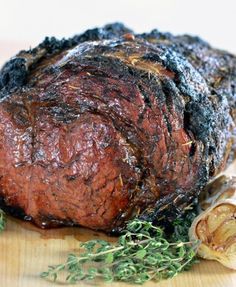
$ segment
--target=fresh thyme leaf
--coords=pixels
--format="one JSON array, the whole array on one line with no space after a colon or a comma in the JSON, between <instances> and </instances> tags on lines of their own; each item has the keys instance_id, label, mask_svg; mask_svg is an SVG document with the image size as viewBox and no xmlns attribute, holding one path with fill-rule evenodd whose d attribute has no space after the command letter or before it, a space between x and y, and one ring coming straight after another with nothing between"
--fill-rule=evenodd
<instances>
[{"instance_id":1,"label":"fresh thyme leaf","mask_svg":"<svg viewBox=\"0 0 236 287\"><path fill-rule=\"evenodd\" d=\"M113 262L114 258L114 257L113 253L108 253L105 259L105 263L110 264Z\"/></svg>"},{"instance_id":2,"label":"fresh thyme leaf","mask_svg":"<svg viewBox=\"0 0 236 287\"><path fill-rule=\"evenodd\" d=\"M199 242L196 241L192 242L188 240L188 229L191 223L192 218L178 219L174 224L174 234L169 236L159 227L155 226L150 222L134 219L128 222L127 227L123 234L119 238L117 244L113 245L103 240L93 240L80 244L84 251L82 254L69 254L67 260L64 264L49 267L47 272L42 272L41 277L55 281L60 276L65 275L65 283L77 283L82 280L88 280L101 279L106 282L119 281L138 284L142 284L148 281L153 280L157 281L173 277L183 270L188 270L196 261L195 257Z\"/></svg>"},{"instance_id":3,"label":"fresh thyme leaf","mask_svg":"<svg viewBox=\"0 0 236 287\"><path fill-rule=\"evenodd\" d=\"M5 229L6 223L6 219L5 214L0 208L0 232L1 232Z\"/></svg>"}]
</instances>

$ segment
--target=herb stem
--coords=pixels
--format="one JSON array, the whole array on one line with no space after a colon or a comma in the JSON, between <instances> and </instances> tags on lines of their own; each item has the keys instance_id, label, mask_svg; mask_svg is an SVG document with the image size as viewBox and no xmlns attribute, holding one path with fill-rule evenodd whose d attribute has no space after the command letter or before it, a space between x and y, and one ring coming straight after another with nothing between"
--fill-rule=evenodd
<instances>
[{"instance_id":1,"label":"herb stem","mask_svg":"<svg viewBox=\"0 0 236 287\"><path fill-rule=\"evenodd\" d=\"M67 274L66 283L76 283L82 280L92 280L98 277L108 282L119 281L141 284L150 280L159 280L163 278L171 278L186 268L191 266L196 261L194 259L198 246L197 242L189 241L188 234L188 230L190 223L188 225L183 221L178 223L175 227L175 233L169 238L162 229L149 222L143 221L138 219L134 219L127 224L127 228L124 233L119 238L115 246L103 240L93 240L86 242L81 245L85 251L83 254L69 254L66 263L53 266L49 266L48 271L41 274L42 277L51 279L56 281L58 276L62 271Z\"/></svg>"}]
</instances>

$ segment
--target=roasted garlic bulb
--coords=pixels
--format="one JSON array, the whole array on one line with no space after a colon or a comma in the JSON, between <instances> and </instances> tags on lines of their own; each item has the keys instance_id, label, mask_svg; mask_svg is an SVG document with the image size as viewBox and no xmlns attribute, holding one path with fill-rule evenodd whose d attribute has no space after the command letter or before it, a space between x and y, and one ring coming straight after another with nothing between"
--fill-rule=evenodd
<instances>
[{"instance_id":1,"label":"roasted garlic bulb","mask_svg":"<svg viewBox=\"0 0 236 287\"><path fill-rule=\"evenodd\" d=\"M189 231L190 240L200 240L201 242L198 252L198 255L206 259L216 260L228 267L236 270L236 177L228 178L226 176L222 176L210 184L209 185L201 198L201 203L203 211L195 218Z\"/></svg>"}]
</instances>

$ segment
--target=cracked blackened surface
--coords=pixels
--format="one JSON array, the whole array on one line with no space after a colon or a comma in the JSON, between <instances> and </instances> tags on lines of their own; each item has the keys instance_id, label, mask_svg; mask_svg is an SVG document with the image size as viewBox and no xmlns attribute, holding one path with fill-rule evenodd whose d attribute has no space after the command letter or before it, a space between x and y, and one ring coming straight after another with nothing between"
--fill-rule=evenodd
<instances>
[{"instance_id":1,"label":"cracked blackened surface","mask_svg":"<svg viewBox=\"0 0 236 287\"><path fill-rule=\"evenodd\" d=\"M67 39L63 39L59 40L54 37L46 37L42 43L37 47L31 50L27 51L22 51L12 59L5 64L2 69L0 75L0 100L10 91L18 89L22 87L26 84L28 74L30 73L30 66L35 65L42 58L35 57L40 51L45 50L42 57L50 56L63 51L67 49L71 48L80 43L87 41L95 41L105 39L109 39L123 35L132 31L120 23L115 23L106 25L102 28L96 28L88 30L81 35L77 35L71 38ZM27 62L31 62L29 66Z\"/></svg>"},{"instance_id":2,"label":"cracked blackened surface","mask_svg":"<svg viewBox=\"0 0 236 287\"><path fill-rule=\"evenodd\" d=\"M96 229L113 231L123 227L125 220L137 214L143 218L155 221L170 222L198 197L199 192L213 175L217 174L225 165L233 149L235 128L235 105L236 61L234 56L213 48L198 37L182 36L175 36L155 30L150 33L132 36L132 31L120 24L115 23L104 27L89 30L82 34L69 39L46 38L39 46L29 51L22 51L5 65L0 73L0 194L3 199L0 204L11 213L16 205L30 219L41 227L47 227L61 225L81 225Z\"/></svg>"},{"instance_id":3,"label":"cracked blackened surface","mask_svg":"<svg viewBox=\"0 0 236 287\"><path fill-rule=\"evenodd\" d=\"M16 89L23 86L25 83L26 85L26 80L28 72L25 63L26 65L26 60L23 58L15 58L11 60L2 68L0 76L0 99L4 97L4 94L8 92L9 91Z\"/></svg>"}]
</instances>

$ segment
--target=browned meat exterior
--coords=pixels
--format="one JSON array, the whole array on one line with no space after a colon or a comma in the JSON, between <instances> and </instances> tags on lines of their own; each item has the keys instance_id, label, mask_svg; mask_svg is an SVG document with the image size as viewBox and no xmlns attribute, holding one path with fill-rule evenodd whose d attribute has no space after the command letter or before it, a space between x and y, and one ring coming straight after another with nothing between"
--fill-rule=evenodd
<instances>
[{"instance_id":1,"label":"browned meat exterior","mask_svg":"<svg viewBox=\"0 0 236 287\"><path fill-rule=\"evenodd\" d=\"M148 34L136 35L120 24L112 24L100 29L89 30L83 34L68 40L47 39L35 49L21 52L3 67L0 76L0 206L9 212L32 221L40 227L48 227L62 225L80 225L101 230L110 231L123 226L126 219L138 215L144 218L155 221L162 219L165 223L177 216L194 200L210 178L224 167L229 157L234 141L234 131L236 68L236 58L228 53L213 49L200 39L188 36L175 36L160 33L155 30Z\"/></svg>"}]
</instances>

